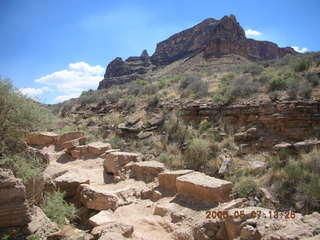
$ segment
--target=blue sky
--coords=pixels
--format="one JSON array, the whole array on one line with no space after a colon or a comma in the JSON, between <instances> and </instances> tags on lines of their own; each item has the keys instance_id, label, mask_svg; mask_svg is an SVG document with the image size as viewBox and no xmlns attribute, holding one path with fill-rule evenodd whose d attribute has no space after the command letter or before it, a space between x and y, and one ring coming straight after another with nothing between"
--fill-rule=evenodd
<instances>
[{"instance_id":1,"label":"blue sky","mask_svg":"<svg viewBox=\"0 0 320 240\"><path fill-rule=\"evenodd\" d=\"M0 74L2 78L11 78L15 87L19 88L24 93L45 103L55 103L69 98L78 96L84 89L96 89L104 73L107 63L119 55L124 59L129 56L140 55L143 49L147 49L151 55L157 43L175 33L192 26L209 17L219 19L225 15L235 14L237 19L250 36L259 40L266 40L274 42L281 46L296 46L301 50L320 51L319 41L320 5L320 0L255 1L207 0L187 0L183 1L175 0L150 1L144 0L123 0L119 1L103 0L0 0L0 33L1 37L0 52Z\"/></svg>"}]
</instances>

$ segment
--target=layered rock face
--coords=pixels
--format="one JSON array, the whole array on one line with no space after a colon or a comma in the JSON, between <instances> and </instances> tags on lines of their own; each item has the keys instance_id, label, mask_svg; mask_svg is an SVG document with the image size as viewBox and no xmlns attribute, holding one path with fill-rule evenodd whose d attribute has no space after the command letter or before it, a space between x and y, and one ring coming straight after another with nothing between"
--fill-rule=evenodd
<instances>
[{"instance_id":1,"label":"layered rock face","mask_svg":"<svg viewBox=\"0 0 320 240\"><path fill-rule=\"evenodd\" d=\"M141 55L142 56L136 57L130 57L124 61L119 57L116 58L108 64L103 80L99 84L98 89L102 89L111 87L113 85L123 84L131 81L139 79L141 74L145 74L149 69L150 65L151 65L150 58L146 50L144 50Z\"/></svg>"},{"instance_id":2,"label":"layered rock face","mask_svg":"<svg viewBox=\"0 0 320 240\"><path fill-rule=\"evenodd\" d=\"M246 38L244 30L237 21L234 15L224 17L220 20L209 18L191 28L175 34L162 42L158 43L154 54L150 58L145 49L139 57L130 57L124 61L118 57L111 62L107 67L104 78L99 84L98 90L108 88L114 85L122 84L143 78L143 75L154 66L167 65L177 60L193 56L197 54L202 53L205 58L213 57L219 57L224 55L233 54L239 55L254 60L266 60L280 58L287 54L295 54L296 52L291 47L283 48L279 48L275 43L264 41L258 41Z\"/></svg>"},{"instance_id":3,"label":"layered rock face","mask_svg":"<svg viewBox=\"0 0 320 240\"><path fill-rule=\"evenodd\" d=\"M261 149L262 148L270 148L285 141L289 144L283 144L279 147L290 147L293 143L297 148L302 148L300 141L312 138L319 138L320 101L284 101L282 102L275 102L255 103L238 105L224 106L205 104L198 104L186 105L182 107L183 115L186 120L194 120L209 119L212 123L221 121L225 123L226 131L236 133L234 138L235 142L239 144L242 152L251 151L249 148ZM300 144L294 144L298 142Z\"/></svg>"},{"instance_id":4,"label":"layered rock face","mask_svg":"<svg viewBox=\"0 0 320 240\"><path fill-rule=\"evenodd\" d=\"M258 41L246 38L244 30L237 21L234 15L224 17L220 20L217 20L210 18L191 28L176 34L172 36L168 39L158 44L155 52L151 58L152 63L156 65L164 65L185 57L191 56L203 51L205 57L218 56L216 57L229 54L235 54L256 60L262 60L278 58L290 53L296 53L292 48L279 48L275 43L264 41Z\"/></svg>"},{"instance_id":5,"label":"layered rock face","mask_svg":"<svg viewBox=\"0 0 320 240\"><path fill-rule=\"evenodd\" d=\"M25 187L19 179L15 178L13 174L10 170L4 169L0 169L0 227L23 226L27 225L31 219L31 211L28 205L26 198Z\"/></svg>"}]
</instances>

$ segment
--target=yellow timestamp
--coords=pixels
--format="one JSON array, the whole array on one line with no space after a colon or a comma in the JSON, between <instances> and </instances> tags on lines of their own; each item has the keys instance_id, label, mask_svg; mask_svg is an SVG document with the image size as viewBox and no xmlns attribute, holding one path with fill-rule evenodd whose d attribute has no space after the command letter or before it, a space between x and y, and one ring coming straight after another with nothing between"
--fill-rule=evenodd
<instances>
[{"instance_id":1,"label":"yellow timestamp","mask_svg":"<svg viewBox=\"0 0 320 240\"><path fill-rule=\"evenodd\" d=\"M221 211L210 210L206 211L206 218L209 219L217 219L238 218L242 219L251 218L260 218L281 219L295 219L296 215L297 214L293 211L287 211L281 212L276 210L262 211L258 210L249 212L250 213L243 211L245 210L236 210L231 212L227 211Z\"/></svg>"}]
</instances>

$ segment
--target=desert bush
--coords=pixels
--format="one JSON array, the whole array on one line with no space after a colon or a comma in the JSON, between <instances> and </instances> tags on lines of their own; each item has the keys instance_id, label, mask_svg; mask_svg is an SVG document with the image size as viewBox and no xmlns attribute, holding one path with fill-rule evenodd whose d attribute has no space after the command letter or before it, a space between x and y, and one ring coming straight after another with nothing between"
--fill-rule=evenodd
<instances>
[{"instance_id":1,"label":"desert bush","mask_svg":"<svg viewBox=\"0 0 320 240\"><path fill-rule=\"evenodd\" d=\"M163 163L170 169L177 169L182 168L182 164L183 164L180 156L178 155L180 154L175 154L168 152L164 152L160 154L159 159L159 160Z\"/></svg>"},{"instance_id":2,"label":"desert bush","mask_svg":"<svg viewBox=\"0 0 320 240\"><path fill-rule=\"evenodd\" d=\"M226 103L230 102L231 100L236 98L239 97L248 97L258 92L261 85L260 81L247 76L242 76L235 78L234 75L225 75L221 80L219 86L219 90L213 95L213 99L215 102Z\"/></svg>"},{"instance_id":3,"label":"desert bush","mask_svg":"<svg viewBox=\"0 0 320 240\"><path fill-rule=\"evenodd\" d=\"M305 57L301 57L299 58L298 58L292 61L290 64L292 68L295 72L301 72L306 71L311 67L312 63L312 62L309 58Z\"/></svg>"},{"instance_id":4,"label":"desert bush","mask_svg":"<svg viewBox=\"0 0 320 240\"><path fill-rule=\"evenodd\" d=\"M150 96L147 100L147 109L151 109L157 107L160 101L160 97L157 95L152 95L154 96Z\"/></svg>"},{"instance_id":5,"label":"desert bush","mask_svg":"<svg viewBox=\"0 0 320 240\"><path fill-rule=\"evenodd\" d=\"M24 96L16 89L12 85L9 79L0 79L0 155L3 155L4 153L20 151L24 145L24 140L26 133L32 130L43 130L50 126L50 125L56 118L50 111L33 100Z\"/></svg>"},{"instance_id":6,"label":"desert bush","mask_svg":"<svg viewBox=\"0 0 320 240\"><path fill-rule=\"evenodd\" d=\"M59 192L54 192L50 193L46 193L44 201L41 205L41 207L44 212L48 218L60 225L66 224L66 220L71 220L75 218L75 215L76 209L74 205L66 202L64 199L65 193Z\"/></svg>"},{"instance_id":7,"label":"desert bush","mask_svg":"<svg viewBox=\"0 0 320 240\"><path fill-rule=\"evenodd\" d=\"M143 88L142 93L142 94L151 95L155 94L159 91L159 87L157 85L153 84L148 84L150 85L147 85Z\"/></svg>"},{"instance_id":8,"label":"desert bush","mask_svg":"<svg viewBox=\"0 0 320 240\"><path fill-rule=\"evenodd\" d=\"M258 81L253 80L250 78L243 76L238 78L237 78L232 81L231 82L231 96L232 98L239 97L246 97L250 96L258 91L260 86Z\"/></svg>"},{"instance_id":9,"label":"desert bush","mask_svg":"<svg viewBox=\"0 0 320 240\"><path fill-rule=\"evenodd\" d=\"M181 145L187 141L192 135L191 131L187 125L181 120L179 118L175 113L171 113L173 114L170 114L168 119L165 122L163 126L163 129L168 136L168 141L177 143L180 145Z\"/></svg>"},{"instance_id":10,"label":"desert bush","mask_svg":"<svg viewBox=\"0 0 320 240\"><path fill-rule=\"evenodd\" d=\"M22 179L23 183L28 183L29 180L33 178L39 177L43 174L42 173L46 166L43 160L37 158L32 156L30 156L27 154L14 154L16 155L5 156L1 158L0 159L0 166L2 167L11 169L16 177Z\"/></svg>"},{"instance_id":11,"label":"desert bush","mask_svg":"<svg viewBox=\"0 0 320 240\"><path fill-rule=\"evenodd\" d=\"M113 148L120 148L122 149L126 144L124 140L120 137L116 135L112 135L110 136L105 140L109 143L110 143Z\"/></svg>"},{"instance_id":12,"label":"desert bush","mask_svg":"<svg viewBox=\"0 0 320 240\"><path fill-rule=\"evenodd\" d=\"M249 73L253 75L258 75L264 70L263 66L260 65L256 63L248 63L250 64L240 65L239 67L240 71L244 73Z\"/></svg>"},{"instance_id":13,"label":"desert bush","mask_svg":"<svg viewBox=\"0 0 320 240\"><path fill-rule=\"evenodd\" d=\"M122 95L121 91L120 91L116 89L115 90L108 92L106 96L105 96L107 100L111 102L112 103L117 103Z\"/></svg>"},{"instance_id":14,"label":"desert bush","mask_svg":"<svg viewBox=\"0 0 320 240\"><path fill-rule=\"evenodd\" d=\"M104 91L102 90L93 91L95 90L89 90L87 91L83 91L80 96L78 100L79 102L82 106L93 103L97 103L103 101L104 99L104 94L103 96Z\"/></svg>"},{"instance_id":15,"label":"desert bush","mask_svg":"<svg viewBox=\"0 0 320 240\"><path fill-rule=\"evenodd\" d=\"M241 176L235 183L233 190L233 192L237 194L238 197L246 197L254 195L256 193L256 189L257 185L252 176Z\"/></svg>"},{"instance_id":16,"label":"desert bush","mask_svg":"<svg viewBox=\"0 0 320 240\"><path fill-rule=\"evenodd\" d=\"M187 167L195 170L199 170L202 166L206 166L208 163L210 159L210 143L208 140L199 138L193 138L188 145L186 150L183 155Z\"/></svg>"},{"instance_id":17,"label":"desert bush","mask_svg":"<svg viewBox=\"0 0 320 240\"><path fill-rule=\"evenodd\" d=\"M296 157L290 156L289 158L288 156L286 161L280 160L280 157L273 159L274 162L270 165L272 166L269 170L269 184L273 186L273 189L281 203L292 203L294 200L293 196L299 196L300 199L303 200L305 207L305 211L309 212L320 209L320 165L319 150L314 150L309 153L302 154Z\"/></svg>"},{"instance_id":18,"label":"desert bush","mask_svg":"<svg viewBox=\"0 0 320 240\"><path fill-rule=\"evenodd\" d=\"M130 95L136 96L139 95L141 87L141 86L137 84L135 82L133 83L128 85L127 90L127 94Z\"/></svg>"},{"instance_id":19,"label":"desert bush","mask_svg":"<svg viewBox=\"0 0 320 240\"><path fill-rule=\"evenodd\" d=\"M182 93L183 97L184 96L194 95L196 97L203 97L207 96L208 92L208 82L204 81L197 75L188 75L180 81L179 89L184 90Z\"/></svg>"},{"instance_id":20,"label":"desert bush","mask_svg":"<svg viewBox=\"0 0 320 240\"><path fill-rule=\"evenodd\" d=\"M199 125L199 129L200 133L204 133L205 132L210 128L211 128L212 124L211 122L206 119L205 119L201 121Z\"/></svg>"},{"instance_id":21,"label":"desert bush","mask_svg":"<svg viewBox=\"0 0 320 240\"><path fill-rule=\"evenodd\" d=\"M269 91L283 90L286 89L287 85L287 81L284 79L280 77L276 76L277 77L271 77L273 78L269 79L269 88L268 86Z\"/></svg>"},{"instance_id":22,"label":"desert bush","mask_svg":"<svg viewBox=\"0 0 320 240\"><path fill-rule=\"evenodd\" d=\"M214 93L212 98L214 102L218 103L222 103L225 104L230 102L231 98L231 87L230 87L232 80L236 77L232 74L226 74L221 78L218 91Z\"/></svg>"},{"instance_id":23,"label":"desert bush","mask_svg":"<svg viewBox=\"0 0 320 240\"><path fill-rule=\"evenodd\" d=\"M316 73L312 72L313 73L307 73L306 78L308 82L313 86L311 87L315 87L319 85L320 81L320 73Z\"/></svg>"}]
</instances>

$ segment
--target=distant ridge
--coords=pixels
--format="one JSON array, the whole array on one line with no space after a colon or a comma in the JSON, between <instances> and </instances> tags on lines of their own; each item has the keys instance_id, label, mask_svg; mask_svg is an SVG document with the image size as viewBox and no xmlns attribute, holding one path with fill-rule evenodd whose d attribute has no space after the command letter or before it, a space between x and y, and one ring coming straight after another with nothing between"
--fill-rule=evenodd
<instances>
[{"instance_id":1,"label":"distant ridge","mask_svg":"<svg viewBox=\"0 0 320 240\"><path fill-rule=\"evenodd\" d=\"M288 54L298 54L292 47L280 48L274 43L266 41L259 41L246 38L245 33L234 15L224 16L220 21L213 18L209 18L190 28L175 34L162 42L158 43L154 54L150 58L145 49L140 57L130 57L124 61L119 57L115 59L108 64L104 78L99 84L98 89L102 89L107 88L115 84L122 84L139 78L139 75L145 73L153 67L169 64L180 59L202 53L204 58L217 57L230 54L234 54L242 56L251 60L268 60L280 58Z\"/></svg>"}]
</instances>

